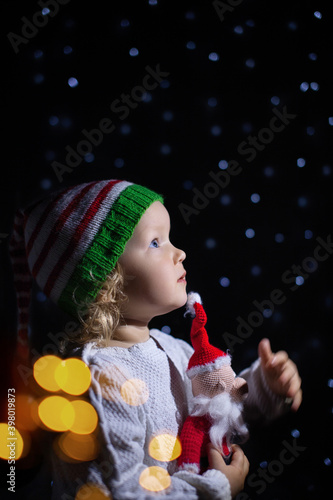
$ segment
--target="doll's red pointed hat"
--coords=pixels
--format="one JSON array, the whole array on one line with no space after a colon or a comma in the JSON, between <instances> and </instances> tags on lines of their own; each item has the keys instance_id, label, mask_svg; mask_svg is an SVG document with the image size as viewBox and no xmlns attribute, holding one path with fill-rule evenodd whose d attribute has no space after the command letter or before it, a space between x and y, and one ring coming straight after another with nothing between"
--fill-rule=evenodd
<instances>
[{"instance_id":1,"label":"doll's red pointed hat","mask_svg":"<svg viewBox=\"0 0 333 500\"><path fill-rule=\"evenodd\" d=\"M185 314L190 313L193 318L191 329L191 342L195 352L194 352L189 361L187 371L187 375L191 379L200 373L202 373L215 370L227 365L231 365L231 356L223 351L211 345L205 327L207 321L207 317L203 307L200 295L194 292L189 292L188 297Z\"/></svg>"}]
</instances>

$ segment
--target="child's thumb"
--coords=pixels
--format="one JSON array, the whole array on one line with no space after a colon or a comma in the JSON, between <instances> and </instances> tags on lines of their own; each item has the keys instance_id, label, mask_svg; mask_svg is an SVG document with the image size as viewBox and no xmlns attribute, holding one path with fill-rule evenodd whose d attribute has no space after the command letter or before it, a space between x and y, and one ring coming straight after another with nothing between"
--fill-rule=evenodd
<instances>
[{"instance_id":1,"label":"child's thumb","mask_svg":"<svg viewBox=\"0 0 333 500\"><path fill-rule=\"evenodd\" d=\"M218 449L214 447L210 442L207 446L207 451L209 466L209 468L213 469L222 470L227 466L221 454L218 450Z\"/></svg>"},{"instance_id":2,"label":"child's thumb","mask_svg":"<svg viewBox=\"0 0 333 500\"><path fill-rule=\"evenodd\" d=\"M259 344L258 348L258 352L259 356L262 361L263 365L266 366L268 362L270 362L272 359L274 355L272 352L270 343L269 339L265 338L264 337Z\"/></svg>"}]
</instances>

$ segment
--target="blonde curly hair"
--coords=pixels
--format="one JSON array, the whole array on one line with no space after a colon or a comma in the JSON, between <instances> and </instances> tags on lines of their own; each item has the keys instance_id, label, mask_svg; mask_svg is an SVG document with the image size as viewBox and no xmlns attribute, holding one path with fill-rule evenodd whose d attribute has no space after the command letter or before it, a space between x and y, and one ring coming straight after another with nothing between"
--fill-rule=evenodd
<instances>
[{"instance_id":1,"label":"blonde curly hair","mask_svg":"<svg viewBox=\"0 0 333 500\"><path fill-rule=\"evenodd\" d=\"M122 319L121 308L122 304L128 299L124 291L124 273L118 261L115 267L107 278L94 301L86 306L78 314L81 325L81 328L76 332L75 336L68 340L62 350L68 350L75 346L81 346L92 341L96 342L98 346L103 347L107 346L109 341L113 338L114 334Z\"/></svg>"}]
</instances>

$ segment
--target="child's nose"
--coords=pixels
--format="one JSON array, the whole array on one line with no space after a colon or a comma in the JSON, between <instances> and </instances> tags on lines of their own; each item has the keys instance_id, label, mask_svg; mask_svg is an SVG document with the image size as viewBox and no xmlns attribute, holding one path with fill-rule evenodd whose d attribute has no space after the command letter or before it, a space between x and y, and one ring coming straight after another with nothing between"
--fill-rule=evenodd
<instances>
[{"instance_id":1,"label":"child's nose","mask_svg":"<svg viewBox=\"0 0 333 500\"><path fill-rule=\"evenodd\" d=\"M179 249L176 248L176 260L177 264L179 261L180 263L184 261L186 257L186 253L183 250Z\"/></svg>"}]
</instances>

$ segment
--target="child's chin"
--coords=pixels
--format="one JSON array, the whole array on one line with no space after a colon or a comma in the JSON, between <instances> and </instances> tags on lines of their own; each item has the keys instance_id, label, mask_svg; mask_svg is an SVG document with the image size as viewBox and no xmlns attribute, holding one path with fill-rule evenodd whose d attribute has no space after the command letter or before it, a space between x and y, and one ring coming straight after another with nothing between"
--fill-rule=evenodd
<instances>
[{"instance_id":1,"label":"child's chin","mask_svg":"<svg viewBox=\"0 0 333 500\"><path fill-rule=\"evenodd\" d=\"M179 307L183 307L187 302L187 297L186 288L184 288L184 296L182 300L181 299Z\"/></svg>"},{"instance_id":2,"label":"child's chin","mask_svg":"<svg viewBox=\"0 0 333 500\"><path fill-rule=\"evenodd\" d=\"M187 296L186 291L183 298L182 297L180 298L171 305L168 311L169 312L176 310L184 306L186 306L185 305L187 301Z\"/></svg>"}]
</instances>

